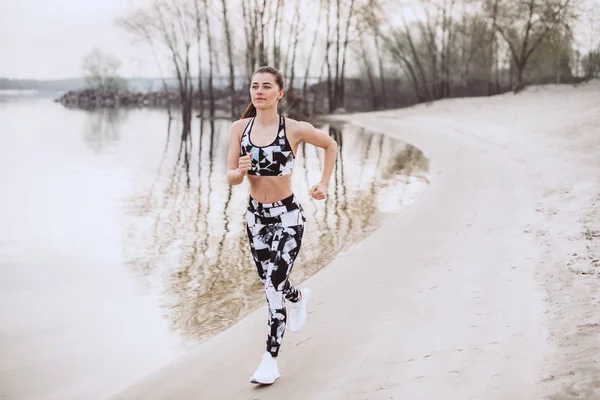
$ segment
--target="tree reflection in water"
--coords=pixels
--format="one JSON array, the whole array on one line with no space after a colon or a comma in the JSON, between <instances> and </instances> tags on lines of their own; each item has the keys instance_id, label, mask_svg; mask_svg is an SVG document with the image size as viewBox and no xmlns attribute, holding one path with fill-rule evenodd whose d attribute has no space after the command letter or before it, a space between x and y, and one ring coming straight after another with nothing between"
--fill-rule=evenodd
<instances>
[{"instance_id":1,"label":"tree reflection in water","mask_svg":"<svg viewBox=\"0 0 600 400\"><path fill-rule=\"evenodd\" d=\"M145 193L137 193L130 201L130 223L125 245L127 262L131 269L143 277L152 289L159 291L163 306L174 330L192 339L202 340L221 331L264 303L264 295L250 253L244 225L248 191L246 183L232 188L226 181L226 158L230 121L201 121L191 135L177 142L169 132L163 158L158 161L156 178ZM307 224L301 251L291 275L294 284L299 284L383 224L384 220L413 200L427 187L428 161L419 150L403 142L348 125L325 125L320 127L338 142L339 152L327 199L320 202L309 199L307 194L309 187L320 179L323 156L322 150L306 144L299 146L292 185L306 212Z\"/></svg>"}]
</instances>

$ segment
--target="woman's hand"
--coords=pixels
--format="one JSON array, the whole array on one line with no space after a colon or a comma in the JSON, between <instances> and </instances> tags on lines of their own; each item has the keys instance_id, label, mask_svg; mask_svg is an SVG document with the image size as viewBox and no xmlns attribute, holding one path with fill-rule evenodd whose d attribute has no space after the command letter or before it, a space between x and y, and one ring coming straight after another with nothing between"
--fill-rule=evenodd
<instances>
[{"instance_id":1,"label":"woman's hand","mask_svg":"<svg viewBox=\"0 0 600 400\"><path fill-rule=\"evenodd\" d=\"M325 199L327 194L328 186L322 183L318 183L320 184L313 185L309 191L309 195L313 198L317 200L323 200Z\"/></svg>"},{"instance_id":2,"label":"woman's hand","mask_svg":"<svg viewBox=\"0 0 600 400\"><path fill-rule=\"evenodd\" d=\"M245 156L239 157L238 164L238 170L240 174L242 177L246 175L248 170L250 170L252 166L251 157L252 159L252 153L249 154Z\"/></svg>"}]
</instances>

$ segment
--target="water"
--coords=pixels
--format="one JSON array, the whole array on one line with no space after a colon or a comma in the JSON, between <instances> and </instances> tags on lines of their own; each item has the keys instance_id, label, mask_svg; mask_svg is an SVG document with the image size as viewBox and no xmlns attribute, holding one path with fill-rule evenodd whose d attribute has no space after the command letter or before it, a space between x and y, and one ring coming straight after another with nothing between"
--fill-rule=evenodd
<instances>
[{"instance_id":1,"label":"water","mask_svg":"<svg viewBox=\"0 0 600 400\"><path fill-rule=\"evenodd\" d=\"M46 98L5 98L0 104L0 266L0 397L11 399L100 399L167 363L189 347L223 330L265 302L251 256L243 223L248 186L228 186L225 176L230 121L194 121L191 139L182 143L180 123L158 110L94 111L68 110ZM384 223L386 219L414 201L427 187L427 161L418 149L399 141L348 125L317 125L338 140L340 152L326 201L310 200L307 189L320 179L323 151L308 145L299 148L292 185L307 214L307 224L301 251L290 278L297 285Z\"/></svg>"}]
</instances>

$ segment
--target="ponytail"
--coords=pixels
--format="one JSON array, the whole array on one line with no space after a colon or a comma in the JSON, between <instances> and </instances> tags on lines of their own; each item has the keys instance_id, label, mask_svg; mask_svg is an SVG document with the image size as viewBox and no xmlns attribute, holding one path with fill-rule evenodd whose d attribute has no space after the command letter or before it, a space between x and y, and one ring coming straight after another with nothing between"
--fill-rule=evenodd
<instances>
[{"instance_id":1,"label":"ponytail","mask_svg":"<svg viewBox=\"0 0 600 400\"><path fill-rule=\"evenodd\" d=\"M253 103L251 102L243 113L240 119L242 119L250 117L255 117L257 113L256 114L256 109Z\"/></svg>"}]
</instances>

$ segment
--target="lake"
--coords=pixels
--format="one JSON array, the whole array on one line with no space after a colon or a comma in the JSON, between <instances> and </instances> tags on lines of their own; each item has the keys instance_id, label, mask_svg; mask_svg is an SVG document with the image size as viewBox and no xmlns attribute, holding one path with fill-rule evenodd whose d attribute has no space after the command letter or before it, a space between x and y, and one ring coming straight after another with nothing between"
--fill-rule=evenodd
<instances>
[{"instance_id":1,"label":"lake","mask_svg":"<svg viewBox=\"0 0 600 400\"><path fill-rule=\"evenodd\" d=\"M225 329L266 302L251 258L243 221L248 197L248 185L228 186L226 179L226 154L231 121L194 119L190 139L182 142L180 122L160 110L69 110L47 98L33 96L0 98L0 316L0 399L102 399L172 360L187 349ZM314 123L339 142L338 159L325 202L309 199L308 189L320 179L323 151L308 145L299 147L292 185L306 212L307 224L301 251L290 278L296 285L330 263L419 197L428 186L428 161L415 146L347 124Z\"/></svg>"}]
</instances>

